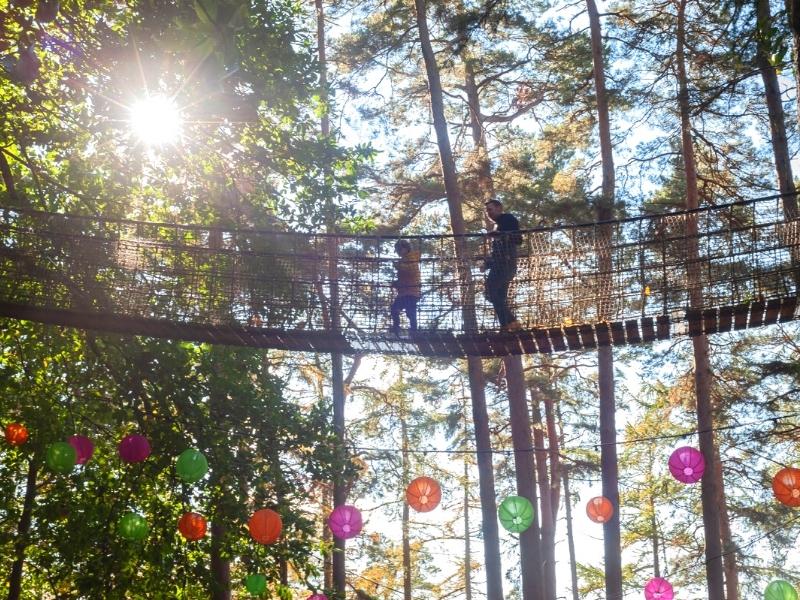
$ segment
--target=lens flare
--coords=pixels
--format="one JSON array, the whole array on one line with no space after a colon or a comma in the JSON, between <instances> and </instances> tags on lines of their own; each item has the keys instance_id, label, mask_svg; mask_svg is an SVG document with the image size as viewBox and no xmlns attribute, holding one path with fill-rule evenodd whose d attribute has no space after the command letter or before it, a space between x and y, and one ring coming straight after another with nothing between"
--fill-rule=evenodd
<instances>
[{"instance_id":1,"label":"lens flare","mask_svg":"<svg viewBox=\"0 0 800 600\"><path fill-rule=\"evenodd\" d=\"M180 111L173 100L164 96L156 95L139 100L130 107L130 122L131 128L140 141L149 146L162 146L177 142L180 137L182 125Z\"/></svg>"}]
</instances>

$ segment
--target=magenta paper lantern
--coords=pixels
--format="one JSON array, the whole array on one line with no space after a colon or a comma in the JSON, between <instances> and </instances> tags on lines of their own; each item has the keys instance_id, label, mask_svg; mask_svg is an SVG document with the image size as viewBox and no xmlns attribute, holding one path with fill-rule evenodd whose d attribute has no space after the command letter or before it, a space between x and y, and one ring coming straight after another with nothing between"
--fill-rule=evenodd
<instances>
[{"instance_id":1,"label":"magenta paper lantern","mask_svg":"<svg viewBox=\"0 0 800 600\"><path fill-rule=\"evenodd\" d=\"M143 436L135 434L131 434L122 439L118 447L120 457L124 462L131 463L138 463L144 461L150 455L151 451L150 445L147 439Z\"/></svg>"},{"instance_id":2,"label":"magenta paper lantern","mask_svg":"<svg viewBox=\"0 0 800 600\"><path fill-rule=\"evenodd\" d=\"M73 435L68 438L68 443L75 449L77 457L77 464L82 465L89 461L93 455L94 449L94 444L88 437L80 435Z\"/></svg>"},{"instance_id":3,"label":"magenta paper lantern","mask_svg":"<svg viewBox=\"0 0 800 600\"><path fill-rule=\"evenodd\" d=\"M676 449L669 458L669 469L674 478L683 483L688 484L692 484L697 482L702 478L705 468L705 461L701 451L689 446Z\"/></svg>"},{"instance_id":4,"label":"magenta paper lantern","mask_svg":"<svg viewBox=\"0 0 800 600\"><path fill-rule=\"evenodd\" d=\"M644 589L644 593L647 600L674 600L674 592L672 586L666 579L658 577L650 580L646 585Z\"/></svg>"},{"instance_id":5,"label":"magenta paper lantern","mask_svg":"<svg viewBox=\"0 0 800 600\"><path fill-rule=\"evenodd\" d=\"M361 514L358 509L350 505L341 505L333 510L329 517L328 522L330 528L334 536L344 540L355 537L360 533L363 524Z\"/></svg>"},{"instance_id":6,"label":"magenta paper lantern","mask_svg":"<svg viewBox=\"0 0 800 600\"><path fill-rule=\"evenodd\" d=\"M307 600L328 600L328 598L325 594L321 594L315 593L310 596L309 596Z\"/></svg>"}]
</instances>

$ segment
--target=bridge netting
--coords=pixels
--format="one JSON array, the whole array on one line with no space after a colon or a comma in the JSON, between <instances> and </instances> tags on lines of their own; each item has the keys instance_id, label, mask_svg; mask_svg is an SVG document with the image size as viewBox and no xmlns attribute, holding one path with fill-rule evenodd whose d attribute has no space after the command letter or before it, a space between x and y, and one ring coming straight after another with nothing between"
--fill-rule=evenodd
<instances>
[{"instance_id":1,"label":"bridge netting","mask_svg":"<svg viewBox=\"0 0 800 600\"><path fill-rule=\"evenodd\" d=\"M782 197L774 196L697 209L607 222L523 230L516 277L510 292L511 304L524 330L511 334L499 332L492 308L483 295L482 264L490 248L485 234L461 236L465 251L458 260L452 234L404 237L421 253L422 296L418 306L419 332L390 335L389 307L394 297L396 236L330 235L157 223L0 207L0 315L84 328L212 342L313 351L409 353L439 355L494 355L590 348L604 344L625 344L757 326L795 318L800 238L798 220L786 219ZM696 223L698 256L691 260L689 222ZM701 289L701 305L690 305L690 280ZM465 326L462 308L466 304L476 315L474 327ZM691 267L700 277L687 277Z\"/></svg>"}]
</instances>

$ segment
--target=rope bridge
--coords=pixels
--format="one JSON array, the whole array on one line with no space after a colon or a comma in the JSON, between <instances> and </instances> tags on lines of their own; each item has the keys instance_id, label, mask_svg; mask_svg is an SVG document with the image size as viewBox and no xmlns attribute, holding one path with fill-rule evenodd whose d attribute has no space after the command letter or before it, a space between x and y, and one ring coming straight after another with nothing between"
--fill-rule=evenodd
<instances>
[{"instance_id":1,"label":"rope bridge","mask_svg":"<svg viewBox=\"0 0 800 600\"><path fill-rule=\"evenodd\" d=\"M798 261L800 254L799 220L786 220L780 195L693 210L600 223L525 230L519 251L518 272L508 296L523 329L513 333L499 332L491 305L484 299L481 266L489 248L485 235L460 236L461 260L456 259L454 235L404 237L421 253L422 296L418 309L419 331L391 335L389 309L394 296L395 237L323 235L179 225L61 214L0 207L0 315L80 328L204 342L322 352L364 353L371 352L451 356L551 352L647 342L679 335L708 334L788 321L797 318ZM476 313L475 326L465 327L462 309L465 303Z\"/></svg>"}]
</instances>

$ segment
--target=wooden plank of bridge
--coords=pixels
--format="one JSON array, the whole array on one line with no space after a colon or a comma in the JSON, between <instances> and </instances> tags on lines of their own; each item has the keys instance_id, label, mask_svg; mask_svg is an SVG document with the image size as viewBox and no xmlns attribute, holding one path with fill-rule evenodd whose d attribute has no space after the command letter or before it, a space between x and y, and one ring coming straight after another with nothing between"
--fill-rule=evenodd
<instances>
[{"instance_id":1,"label":"wooden plank of bridge","mask_svg":"<svg viewBox=\"0 0 800 600\"><path fill-rule=\"evenodd\" d=\"M773 324L777 323L781 304L781 298L775 298L769 300L766 305L766 313L764 319L764 324L766 325Z\"/></svg>"},{"instance_id":2,"label":"wooden plank of bridge","mask_svg":"<svg viewBox=\"0 0 800 600\"><path fill-rule=\"evenodd\" d=\"M734 310L734 330L742 330L747 328L747 319L750 307L750 305L746 303L735 305Z\"/></svg>"},{"instance_id":3,"label":"wooden plank of bridge","mask_svg":"<svg viewBox=\"0 0 800 600\"><path fill-rule=\"evenodd\" d=\"M615 346L620 345L626 345L624 326L622 322L616 321L611 323L611 333L613 342Z\"/></svg>"},{"instance_id":4,"label":"wooden plank of bridge","mask_svg":"<svg viewBox=\"0 0 800 600\"><path fill-rule=\"evenodd\" d=\"M607 346L611 345L610 328L608 323L603 322L595 324L595 331L597 336L598 346Z\"/></svg>"},{"instance_id":5,"label":"wooden plank of bridge","mask_svg":"<svg viewBox=\"0 0 800 600\"><path fill-rule=\"evenodd\" d=\"M639 323L637 319L633 319L625 321L625 328L626 336L628 343L640 343L641 339L639 329Z\"/></svg>"},{"instance_id":6,"label":"wooden plank of bridge","mask_svg":"<svg viewBox=\"0 0 800 600\"><path fill-rule=\"evenodd\" d=\"M652 317L643 317L641 320L641 324L642 340L647 343L654 341L656 337L655 329L654 324Z\"/></svg>"},{"instance_id":7,"label":"wooden plank of bridge","mask_svg":"<svg viewBox=\"0 0 800 600\"><path fill-rule=\"evenodd\" d=\"M731 331L734 308L731 306L720 307L719 313L718 330L720 332L726 332Z\"/></svg>"},{"instance_id":8,"label":"wooden plank of bridge","mask_svg":"<svg viewBox=\"0 0 800 600\"><path fill-rule=\"evenodd\" d=\"M779 318L779 322L787 322L793 320L797 305L798 300L796 296L788 297L783 298L781 306Z\"/></svg>"},{"instance_id":9,"label":"wooden plank of bridge","mask_svg":"<svg viewBox=\"0 0 800 600\"><path fill-rule=\"evenodd\" d=\"M548 329L548 330L554 351L560 352L565 351L567 348L563 334L563 333L560 327L553 327Z\"/></svg>"},{"instance_id":10,"label":"wooden plank of bridge","mask_svg":"<svg viewBox=\"0 0 800 600\"><path fill-rule=\"evenodd\" d=\"M758 301L751 304L750 319L748 325L750 327L759 327L763 325L764 314L765 304L763 301Z\"/></svg>"},{"instance_id":11,"label":"wooden plank of bridge","mask_svg":"<svg viewBox=\"0 0 800 600\"><path fill-rule=\"evenodd\" d=\"M656 325L657 339L662 340L666 340L670 339L671 334L670 329L670 319L669 315L659 315L656 320Z\"/></svg>"},{"instance_id":12,"label":"wooden plank of bridge","mask_svg":"<svg viewBox=\"0 0 800 600\"><path fill-rule=\"evenodd\" d=\"M552 353L552 347L549 339L547 335L547 331L543 329L538 328L533 331L534 338L538 347L542 353Z\"/></svg>"},{"instance_id":13,"label":"wooden plank of bridge","mask_svg":"<svg viewBox=\"0 0 800 600\"><path fill-rule=\"evenodd\" d=\"M566 337L567 344L570 350L582 350L582 345L579 337L578 326L569 326L564 328L565 337Z\"/></svg>"},{"instance_id":14,"label":"wooden plank of bridge","mask_svg":"<svg viewBox=\"0 0 800 600\"><path fill-rule=\"evenodd\" d=\"M593 327L589 324L579 325L579 329L583 346L584 348L588 349L592 348L596 348L597 344Z\"/></svg>"},{"instance_id":15,"label":"wooden plank of bridge","mask_svg":"<svg viewBox=\"0 0 800 600\"><path fill-rule=\"evenodd\" d=\"M540 352L537 346L532 331L521 331L517 333L518 340L525 354L532 354Z\"/></svg>"},{"instance_id":16,"label":"wooden plank of bridge","mask_svg":"<svg viewBox=\"0 0 800 600\"><path fill-rule=\"evenodd\" d=\"M712 308L703 310L703 330L705 334L713 334L718 332L717 315L719 311L715 308Z\"/></svg>"},{"instance_id":17,"label":"wooden plank of bridge","mask_svg":"<svg viewBox=\"0 0 800 600\"><path fill-rule=\"evenodd\" d=\"M456 335L456 338L460 346L463 355L467 356L471 356L480 355L478 348L473 339L471 334L464 333Z\"/></svg>"}]
</instances>

